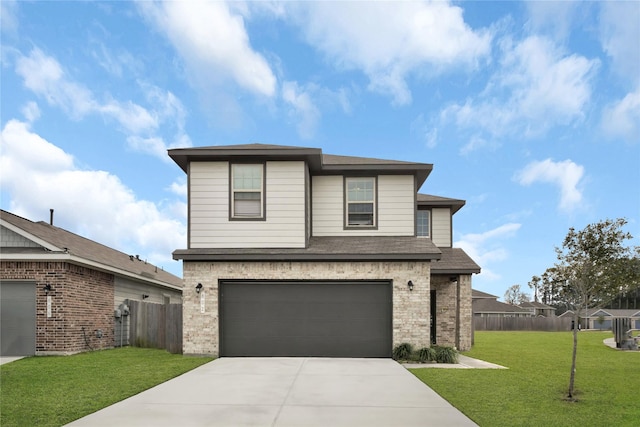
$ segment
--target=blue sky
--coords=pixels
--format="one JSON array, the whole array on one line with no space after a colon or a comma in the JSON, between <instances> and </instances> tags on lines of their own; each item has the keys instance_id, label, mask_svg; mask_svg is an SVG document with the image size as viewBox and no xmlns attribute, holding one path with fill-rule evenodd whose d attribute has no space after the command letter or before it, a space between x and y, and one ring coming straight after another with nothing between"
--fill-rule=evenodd
<instances>
[{"instance_id":1,"label":"blue sky","mask_svg":"<svg viewBox=\"0 0 640 427\"><path fill-rule=\"evenodd\" d=\"M181 263L171 260L172 250L186 247L186 176L166 155L167 148L255 142L320 148L326 153L434 163L434 170L420 192L467 200L467 205L454 216L454 245L465 249L484 269L474 280L474 288L502 297L508 286L527 283L555 262L554 246L560 245L570 226L580 228L599 219L626 217L631 234L640 236L640 2L634 2L257 2L18 2L1 0L1 208L35 221L48 220L50 208L54 208L56 225L143 258L181 276Z\"/></svg>"}]
</instances>

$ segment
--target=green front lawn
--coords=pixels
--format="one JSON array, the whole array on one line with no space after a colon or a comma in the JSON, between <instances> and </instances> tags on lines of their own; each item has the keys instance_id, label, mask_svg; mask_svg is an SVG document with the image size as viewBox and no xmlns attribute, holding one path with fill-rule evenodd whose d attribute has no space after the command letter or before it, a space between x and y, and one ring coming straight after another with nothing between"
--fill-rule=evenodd
<instances>
[{"instance_id":1,"label":"green front lawn","mask_svg":"<svg viewBox=\"0 0 640 427\"><path fill-rule=\"evenodd\" d=\"M487 426L635 426L640 425L640 352L621 352L603 345L603 340L613 335L608 332L581 331L579 335L576 377L577 402L570 402L565 400L570 375L572 344L572 334L568 332L476 332L474 349L463 354L507 367L509 370L453 369L412 369L414 374L482 427Z\"/></svg>"},{"instance_id":2,"label":"green front lawn","mask_svg":"<svg viewBox=\"0 0 640 427\"><path fill-rule=\"evenodd\" d=\"M4 427L15 426L60 426L124 399L184 373L213 359L204 357L192 357L170 354L163 350L126 347L118 349L91 352L68 356L31 357L0 366L0 425Z\"/></svg>"}]
</instances>

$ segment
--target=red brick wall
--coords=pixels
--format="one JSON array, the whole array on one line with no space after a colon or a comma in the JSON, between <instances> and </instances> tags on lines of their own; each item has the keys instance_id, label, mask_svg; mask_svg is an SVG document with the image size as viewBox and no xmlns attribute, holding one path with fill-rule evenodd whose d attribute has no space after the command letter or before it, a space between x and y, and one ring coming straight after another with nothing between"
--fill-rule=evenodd
<instances>
[{"instance_id":1,"label":"red brick wall","mask_svg":"<svg viewBox=\"0 0 640 427\"><path fill-rule=\"evenodd\" d=\"M72 353L96 349L112 348L114 344L114 319L113 312L114 290L114 277L110 274L63 262L25 262L4 261L0 262L0 277L5 280L30 280L36 282L36 354L53 353ZM51 317L47 317L47 298L43 289L46 283L51 285ZM102 337L98 338L95 333L102 330Z\"/></svg>"}]
</instances>

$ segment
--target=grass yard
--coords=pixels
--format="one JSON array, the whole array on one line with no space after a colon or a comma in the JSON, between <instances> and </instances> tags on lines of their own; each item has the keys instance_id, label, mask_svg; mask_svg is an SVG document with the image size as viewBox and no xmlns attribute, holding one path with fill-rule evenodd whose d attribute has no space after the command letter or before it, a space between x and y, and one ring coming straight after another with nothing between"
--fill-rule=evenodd
<instances>
[{"instance_id":1,"label":"grass yard","mask_svg":"<svg viewBox=\"0 0 640 427\"><path fill-rule=\"evenodd\" d=\"M572 334L568 332L485 332L476 332L474 349L463 354L507 367L509 370L451 369L416 369L412 371L415 375L482 427L489 426L640 426L640 352L620 352L603 345L602 341L613 335L609 332L579 332L575 389L578 402L565 401L570 375L572 344Z\"/></svg>"},{"instance_id":2,"label":"grass yard","mask_svg":"<svg viewBox=\"0 0 640 427\"><path fill-rule=\"evenodd\" d=\"M213 359L204 357L189 357L171 354L163 350L125 347L127 348L90 352L69 356L53 356L31 357L0 366L0 425L4 427L15 426L60 426L145 390L204 364Z\"/></svg>"}]
</instances>

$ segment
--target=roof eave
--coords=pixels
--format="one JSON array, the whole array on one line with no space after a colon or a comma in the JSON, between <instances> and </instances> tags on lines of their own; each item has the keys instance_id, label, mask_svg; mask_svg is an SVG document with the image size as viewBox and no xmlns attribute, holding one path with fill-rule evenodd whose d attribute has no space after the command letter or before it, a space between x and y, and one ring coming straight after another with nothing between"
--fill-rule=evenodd
<instances>
[{"instance_id":1,"label":"roof eave","mask_svg":"<svg viewBox=\"0 0 640 427\"><path fill-rule=\"evenodd\" d=\"M244 254L228 254L220 253L192 252L188 250L177 250L173 252L173 259L187 261L207 261L211 262L220 261L259 262L265 261L300 262L308 261L317 262L335 262L358 261L432 261L440 259L440 254L436 253L404 254L315 254L311 253L293 254L279 253L273 254L250 253Z\"/></svg>"},{"instance_id":2,"label":"roof eave","mask_svg":"<svg viewBox=\"0 0 640 427\"><path fill-rule=\"evenodd\" d=\"M129 278L140 282L149 283L166 288L182 291L182 287L175 285L156 279L151 278L138 274L117 268L64 252L43 252L42 254L32 253L4 253L0 254L0 260L5 261L41 261L48 262L52 261L67 262L114 274L120 276Z\"/></svg>"},{"instance_id":3,"label":"roof eave","mask_svg":"<svg viewBox=\"0 0 640 427\"><path fill-rule=\"evenodd\" d=\"M194 161L222 161L243 158L285 159L294 160L298 159L307 161L313 170L321 168L322 162L322 154L320 149L312 148L254 148L250 149L244 148L183 148L169 149L168 154L181 169L186 173L188 169L189 162Z\"/></svg>"}]
</instances>

